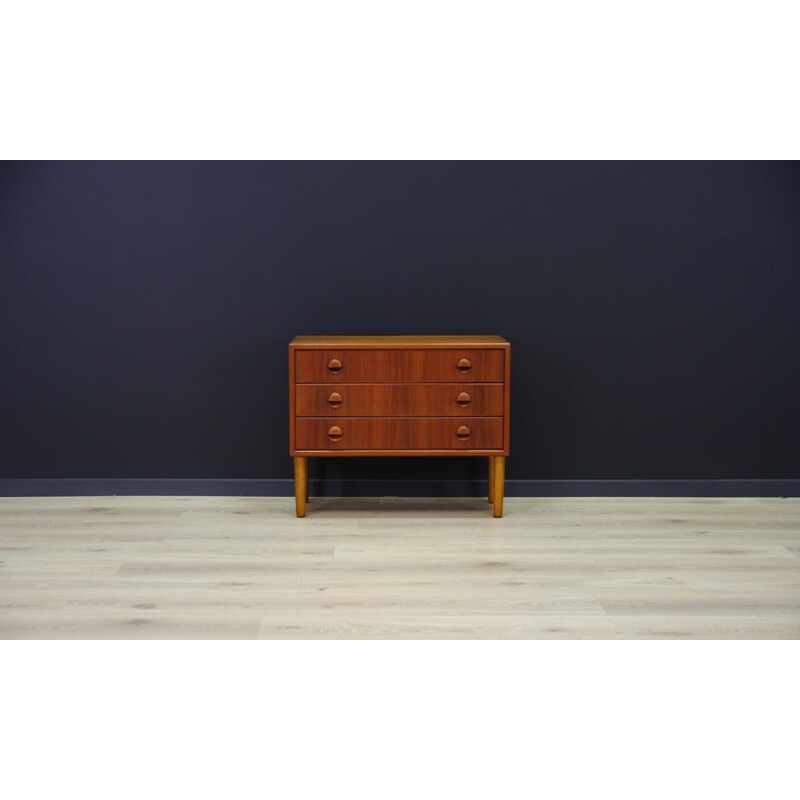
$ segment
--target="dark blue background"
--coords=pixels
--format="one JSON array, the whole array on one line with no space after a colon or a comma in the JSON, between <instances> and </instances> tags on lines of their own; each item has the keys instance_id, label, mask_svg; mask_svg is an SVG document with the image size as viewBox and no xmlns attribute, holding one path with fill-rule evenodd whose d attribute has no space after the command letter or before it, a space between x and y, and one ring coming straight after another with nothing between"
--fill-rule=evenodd
<instances>
[{"instance_id":1,"label":"dark blue background","mask_svg":"<svg viewBox=\"0 0 800 800\"><path fill-rule=\"evenodd\" d=\"M800 316L800 167L795 163L523 163L507 162L93 163L6 163L0 172L0 478L288 478L287 344L295 334L503 334L512 344L512 443L507 475L513 479L800 478ZM312 465L312 476L475 478L486 466L467 459L332 459Z\"/></svg>"}]
</instances>

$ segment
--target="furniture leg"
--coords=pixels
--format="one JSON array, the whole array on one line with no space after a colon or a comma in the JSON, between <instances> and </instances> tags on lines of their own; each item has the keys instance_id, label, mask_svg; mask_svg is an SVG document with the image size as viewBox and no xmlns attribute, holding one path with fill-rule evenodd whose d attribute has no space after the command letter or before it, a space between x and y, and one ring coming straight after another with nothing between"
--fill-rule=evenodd
<instances>
[{"instance_id":1,"label":"furniture leg","mask_svg":"<svg viewBox=\"0 0 800 800\"><path fill-rule=\"evenodd\" d=\"M494 489L493 485L494 481L494 457L490 456L488 458L488 502L491 503L493 502L493 497Z\"/></svg>"},{"instance_id":2,"label":"furniture leg","mask_svg":"<svg viewBox=\"0 0 800 800\"><path fill-rule=\"evenodd\" d=\"M505 456L493 456L494 463L493 470L494 477L493 482L493 516L497 518L502 517L503 513L504 479Z\"/></svg>"},{"instance_id":3,"label":"furniture leg","mask_svg":"<svg viewBox=\"0 0 800 800\"><path fill-rule=\"evenodd\" d=\"M305 517L306 511L306 502L308 494L308 458L305 456L294 456L294 474L295 490L296 512L296 517Z\"/></svg>"}]
</instances>

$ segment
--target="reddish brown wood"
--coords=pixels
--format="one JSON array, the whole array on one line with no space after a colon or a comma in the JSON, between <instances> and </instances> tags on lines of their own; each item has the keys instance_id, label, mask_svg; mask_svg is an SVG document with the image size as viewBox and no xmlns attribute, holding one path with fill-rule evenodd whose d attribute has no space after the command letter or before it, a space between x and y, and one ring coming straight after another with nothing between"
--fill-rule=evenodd
<instances>
[{"instance_id":1,"label":"reddish brown wood","mask_svg":"<svg viewBox=\"0 0 800 800\"><path fill-rule=\"evenodd\" d=\"M504 371L505 380L504 387L505 402L504 413L504 426L503 447L504 455L508 456L510 448L510 381L511 361L510 363L511 353L510 346L505 348L504 355L505 360Z\"/></svg>"},{"instance_id":2,"label":"reddish brown wood","mask_svg":"<svg viewBox=\"0 0 800 800\"><path fill-rule=\"evenodd\" d=\"M296 418L296 442L298 451L353 450L374 450L389 451L449 449L455 451L467 449L494 450L498 451L502 448L503 432L503 421L501 417L488 417L472 418L466 423L452 418L410 417L374 417L338 418Z\"/></svg>"},{"instance_id":3,"label":"reddish brown wood","mask_svg":"<svg viewBox=\"0 0 800 800\"><path fill-rule=\"evenodd\" d=\"M457 350L436 349L392 350L295 350L296 382L303 383L341 382L345 383L372 382L504 382L504 349L491 349Z\"/></svg>"},{"instance_id":4,"label":"reddish brown wood","mask_svg":"<svg viewBox=\"0 0 800 800\"><path fill-rule=\"evenodd\" d=\"M298 458L312 456L488 456L490 468L489 493L495 516L502 516L504 468L504 457L509 452L510 379L510 344L498 336L404 337L296 337L289 346L290 412L290 454ZM303 460L295 461L299 491L307 497L307 463ZM298 498L298 516L305 513L304 503Z\"/></svg>"},{"instance_id":5,"label":"reddish brown wood","mask_svg":"<svg viewBox=\"0 0 800 800\"><path fill-rule=\"evenodd\" d=\"M432 384L338 384L334 390L329 384L297 384L295 411L298 417L306 416L502 416L504 412L504 384L473 384L467 385L438 383Z\"/></svg>"},{"instance_id":6,"label":"reddish brown wood","mask_svg":"<svg viewBox=\"0 0 800 800\"><path fill-rule=\"evenodd\" d=\"M337 425L333 425L328 428L327 434L329 441L334 442L340 441L343 437L343 432L341 428Z\"/></svg>"},{"instance_id":7,"label":"reddish brown wood","mask_svg":"<svg viewBox=\"0 0 800 800\"><path fill-rule=\"evenodd\" d=\"M467 336L469 335L445 336L409 335L403 336L384 335L382 336L297 336L290 342L290 347L297 349L325 349L338 348L361 349L413 349L417 348L430 349L454 348L459 349L478 347L508 347L509 343L500 336L495 335Z\"/></svg>"},{"instance_id":8,"label":"reddish brown wood","mask_svg":"<svg viewBox=\"0 0 800 800\"><path fill-rule=\"evenodd\" d=\"M289 352L289 433L290 455L294 456L296 451L295 442L295 423L296 392L295 369L295 352L290 343Z\"/></svg>"},{"instance_id":9,"label":"reddish brown wood","mask_svg":"<svg viewBox=\"0 0 800 800\"><path fill-rule=\"evenodd\" d=\"M502 452L500 448L472 449L434 449L430 448L420 449L414 449L354 450L328 449L314 450L298 450L297 453L310 457L404 457L451 457L455 456L464 457L488 457Z\"/></svg>"}]
</instances>

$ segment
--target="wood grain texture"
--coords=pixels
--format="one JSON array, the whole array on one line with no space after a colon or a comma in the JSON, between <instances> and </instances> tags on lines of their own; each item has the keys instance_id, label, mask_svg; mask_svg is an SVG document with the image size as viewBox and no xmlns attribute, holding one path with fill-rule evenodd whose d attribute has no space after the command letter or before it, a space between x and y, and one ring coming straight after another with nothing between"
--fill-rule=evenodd
<instances>
[{"instance_id":1,"label":"wood grain texture","mask_svg":"<svg viewBox=\"0 0 800 800\"><path fill-rule=\"evenodd\" d=\"M511 348L509 346L504 349L504 398L505 402L504 425L504 443L503 447L505 456L508 456L510 452L510 420L511 372Z\"/></svg>"},{"instance_id":2,"label":"wood grain texture","mask_svg":"<svg viewBox=\"0 0 800 800\"><path fill-rule=\"evenodd\" d=\"M308 482L308 461L307 457L301 456L294 456L294 472L296 511L296 517L304 517L306 512L306 503L309 497Z\"/></svg>"},{"instance_id":3,"label":"wood grain texture","mask_svg":"<svg viewBox=\"0 0 800 800\"><path fill-rule=\"evenodd\" d=\"M800 628L800 499L738 498L506 498L503 525L487 516L485 499L314 498L308 505L306 520L296 520L292 498L220 497L56 497L48 498L0 498L0 638L9 639L288 639L798 639Z\"/></svg>"},{"instance_id":4,"label":"wood grain texture","mask_svg":"<svg viewBox=\"0 0 800 800\"><path fill-rule=\"evenodd\" d=\"M289 399L289 447L290 455L294 456L295 450L295 427L294 420L295 416L296 398L295 358L294 353L290 345L288 361Z\"/></svg>"},{"instance_id":5,"label":"wood grain texture","mask_svg":"<svg viewBox=\"0 0 800 800\"><path fill-rule=\"evenodd\" d=\"M369 350L294 350L295 370L295 380L299 383L376 383L380 382L401 383L445 382L452 383L504 382L505 355L503 349L452 349L418 349L392 350L379 349ZM471 365L468 371L462 371L457 367L461 361L468 361ZM329 369L331 362L341 363L341 368Z\"/></svg>"},{"instance_id":6,"label":"wood grain texture","mask_svg":"<svg viewBox=\"0 0 800 800\"><path fill-rule=\"evenodd\" d=\"M362 383L358 384L342 384L332 387L328 384L299 384L296 388L295 410L298 417L309 416L502 416L504 412L504 384L392 384L382 383L372 384Z\"/></svg>"},{"instance_id":7,"label":"wood grain texture","mask_svg":"<svg viewBox=\"0 0 800 800\"><path fill-rule=\"evenodd\" d=\"M290 343L290 347L301 349L306 348L314 349L327 348L352 348L357 349L362 347L395 349L399 347L404 348L456 348L495 347L509 345L503 337L492 335L481 335L477 336L461 335L432 336L420 335L384 336L315 336L301 335L294 338Z\"/></svg>"},{"instance_id":8,"label":"wood grain texture","mask_svg":"<svg viewBox=\"0 0 800 800\"><path fill-rule=\"evenodd\" d=\"M451 450L456 453L466 450L501 450L503 442L503 421L501 417L485 417L465 419L441 417L297 417L296 422L296 451L357 451L372 450L384 452L397 451Z\"/></svg>"},{"instance_id":9,"label":"wood grain texture","mask_svg":"<svg viewBox=\"0 0 800 800\"><path fill-rule=\"evenodd\" d=\"M290 397L289 402L290 456L388 456L507 455L509 451L510 343L498 336L325 337L299 336L289 344ZM491 469L489 490L495 516L502 516L504 469ZM297 517L305 515L304 501L297 500ZM302 489L302 481L296 483L296 490Z\"/></svg>"},{"instance_id":10,"label":"wood grain texture","mask_svg":"<svg viewBox=\"0 0 800 800\"><path fill-rule=\"evenodd\" d=\"M496 519L503 516L504 491L505 457L500 456L492 456L493 463L492 474L492 493L493 515Z\"/></svg>"}]
</instances>

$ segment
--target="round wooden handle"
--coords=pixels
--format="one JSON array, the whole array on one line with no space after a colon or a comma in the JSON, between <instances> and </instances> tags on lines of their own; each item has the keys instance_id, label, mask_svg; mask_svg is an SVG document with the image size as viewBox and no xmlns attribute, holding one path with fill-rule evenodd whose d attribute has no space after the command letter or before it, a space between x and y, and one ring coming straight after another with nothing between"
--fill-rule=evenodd
<instances>
[{"instance_id":1,"label":"round wooden handle","mask_svg":"<svg viewBox=\"0 0 800 800\"><path fill-rule=\"evenodd\" d=\"M329 372L333 374L337 374L341 372L343 367L342 362L338 359L334 358L329 361L327 367Z\"/></svg>"},{"instance_id":2,"label":"round wooden handle","mask_svg":"<svg viewBox=\"0 0 800 800\"><path fill-rule=\"evenodd\" d=\"M459 440L464 441L468 440L471 435L470 429L466 426L460 426L456 432L456 436Z\"/></svg>"},{"instance_id":3,"label":"round wooden handle","mask_svg":"<svg viewBox=\"0 0 800 800\"><path fill-rule=\"evenodd\" d=\"M341 439L343 435L343 432L341 428L337 426L331 426L328 431L328 438L332 441L337 441Z\"/></svg>"},{"instance_id":4,"label":"round wooden handle","mask_svg":"<svg viewBox=\"0 0 800 800\"><path fill-rule=\"evenodd\" d=\"M472 364L470 360L466 358L461 358L456 365L459 372L463 373L467 373L472 369Z\"/></svg>"},{"instance_id":5,"label":"round wooden handle","mask_svg":"<svg viewBox=\"0 0 800 800\"><path fill-rule=\"evenodd\" d=\"M332 392L329 396L327 403L333 408L337 408L343 404L343 398L341 394L337 392Z\"/></svg>"},{"instance_id":6,"label":"round wooden handle","mask_svg":"<svg viewBox=\"0 0 800 800\"><path fill-rule=\"evenodd\" d=\"M457 396L456 400L456 404L463 408L469 406L471 402L471 396L466 392L460 392Z\"/></svg>"}]
</instances>

